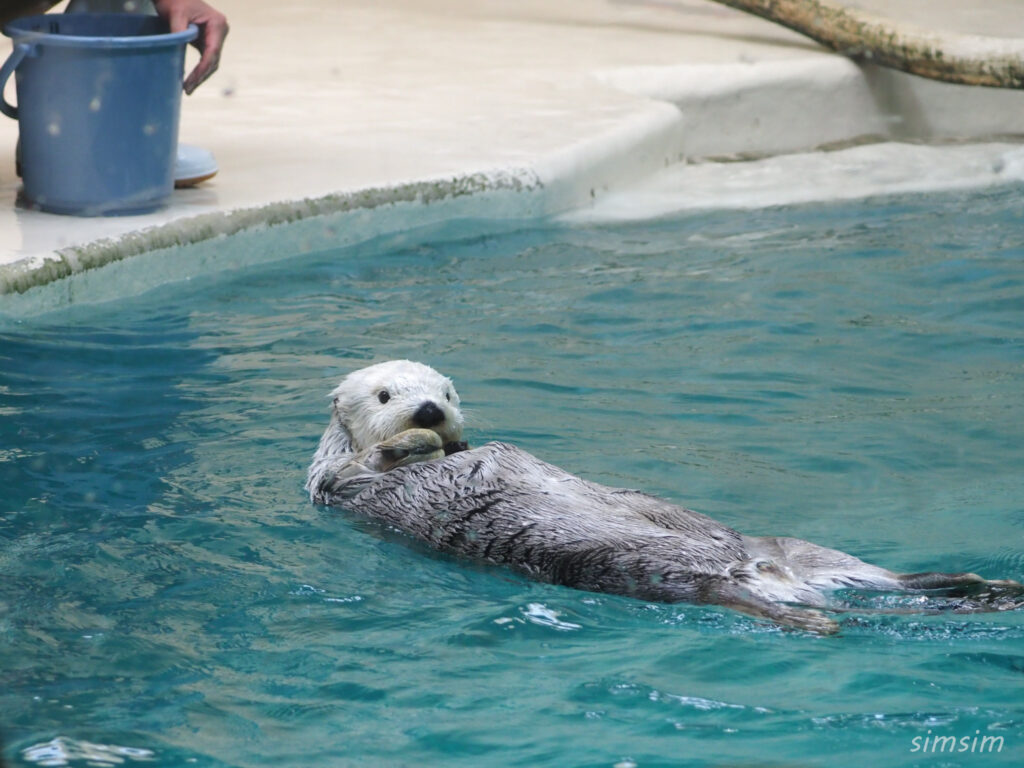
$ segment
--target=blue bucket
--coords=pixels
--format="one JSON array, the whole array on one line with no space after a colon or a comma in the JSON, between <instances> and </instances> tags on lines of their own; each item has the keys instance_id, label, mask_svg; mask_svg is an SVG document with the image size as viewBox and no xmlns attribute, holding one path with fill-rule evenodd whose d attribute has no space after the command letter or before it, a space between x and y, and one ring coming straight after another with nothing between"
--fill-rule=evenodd
<instances>
[{"instance_id":1,"label":"blue bucket","mask_svg":"<svg viewBox=\"0 0 1024 768\"><path fill-rule=\"evenodd\" d=\"M172 193L186 44L198 34L194 26L173 35L159 17L129 14L49 14L21 18L7 24L3 32L13 40L14 50L0 69L0 112L19 120L22 196L29 205L49 212L89 216L140 213L158 208ZM7 104L1 92L12 72L16 73L18 107Z\"/></svg>"}]
</instances>

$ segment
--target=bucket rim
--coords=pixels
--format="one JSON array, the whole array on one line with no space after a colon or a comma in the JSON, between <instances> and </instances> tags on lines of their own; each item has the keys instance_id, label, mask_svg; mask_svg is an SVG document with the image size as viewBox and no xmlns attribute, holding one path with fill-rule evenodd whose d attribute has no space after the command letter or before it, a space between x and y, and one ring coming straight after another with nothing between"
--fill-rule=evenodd
<instances>
[{"instance_id":1,"label":"bucket rim","mask_svg":"<svg viewBox=\"0 0 1024 768\"><path fill-rule=\"evenodd\" d=\"M104 35L100 36L57 34L40 30L23 29L23 26L50 20L61 14L40 14L11 20L3 28L4 35L11 37L14 44L25 43L59 47L94 48L149 48L157 46L185 44L195 39L198 35L198 27L191 23L186 30L149 35L136 35L126 36ZM88 14L98 19L109 18L156 18L143 14Z\"/></svg>"}]
</instances>

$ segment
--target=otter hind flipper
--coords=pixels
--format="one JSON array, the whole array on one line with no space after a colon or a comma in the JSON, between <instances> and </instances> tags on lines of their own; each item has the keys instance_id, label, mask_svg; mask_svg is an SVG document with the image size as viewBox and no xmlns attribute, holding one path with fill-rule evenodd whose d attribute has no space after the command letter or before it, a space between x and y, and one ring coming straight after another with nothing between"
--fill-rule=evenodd
<instances>
[{"instance_id":1,"label":"otter hind flipper","mask_svg":"<svg viewBox=\"0 0 1024 768\"><path fill-rule=\"evenodd\" d=\"M1024 584L1011 580L988 580L973 573L956 573L924 572L923 573L901 574L897 576L902 587L909 591L916 592L920 591L934 593L936 597L949 599L955 602L949 606L956 613L980 613L1019 609L1024 607Z\"/></svg>"},{"instance_id":2,"label":"otter hind flipper","mask_svg":"<svg viewBox=\"0 0 1024 768\"><path fill-rule=\"evenodd\" d=\"M769 601L752 594L734 581L720 577L710 577L705 579L698 592L699 602L726 607L756 618L766 619L784 627L807 631L822 635L832 635L839 633L839 624L820 610L791 606L786 604Z\"/></svg>"}]
</instances>

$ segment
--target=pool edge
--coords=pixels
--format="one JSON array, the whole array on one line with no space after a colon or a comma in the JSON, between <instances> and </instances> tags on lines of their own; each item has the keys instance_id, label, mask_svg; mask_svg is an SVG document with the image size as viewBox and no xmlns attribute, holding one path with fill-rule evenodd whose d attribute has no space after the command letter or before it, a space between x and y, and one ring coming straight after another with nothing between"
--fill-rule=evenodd
<instances>
[{"instance_id":1,"label":"pool edge","mask_svg":"<svg viewBox=\"0 0 1024 768\"><path fill-rule=\"evenodd\" d=\"M386 187L376 187L243 209L206 213L79 245L67 246L48 256L25 259L0 266L0 295L22 294L34 288L150 252L181 246L189 246L245 232L279 226L311 219L405 204L432 205L487 193L510 193L517 196L537 191L543 186L538 176L529 170L512 170L473 173L442 179L418 181Z\"/></svg>"}]
</instances>

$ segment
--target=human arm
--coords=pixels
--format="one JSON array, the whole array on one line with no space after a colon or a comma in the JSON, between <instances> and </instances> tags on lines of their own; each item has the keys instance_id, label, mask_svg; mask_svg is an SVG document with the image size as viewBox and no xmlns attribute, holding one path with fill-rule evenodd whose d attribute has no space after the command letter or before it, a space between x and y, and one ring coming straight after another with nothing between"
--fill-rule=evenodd
<instances>
[{"instance_id":1,"label":"human arm","mask_svg":"<svg viewBox=\"0 0 1024 768\"><path fill-rule=\"evenodd\" d=\"M197 87L214 73L218 67L224 41L229 29L226 17L221 13L201 0L154 0L154 6L160 16L167 20L171 32L183 31L191 24L195 24L200 32L197 38L192 44L200 51L201 59L184 81L184 91L190 95Z\"/></svg>"}]
</instances>

